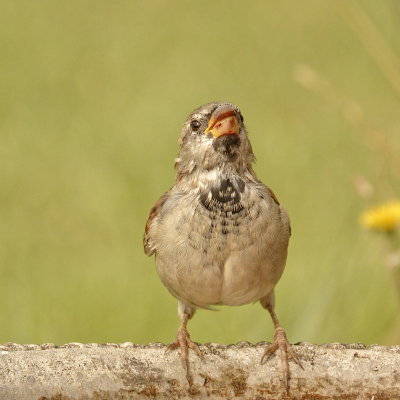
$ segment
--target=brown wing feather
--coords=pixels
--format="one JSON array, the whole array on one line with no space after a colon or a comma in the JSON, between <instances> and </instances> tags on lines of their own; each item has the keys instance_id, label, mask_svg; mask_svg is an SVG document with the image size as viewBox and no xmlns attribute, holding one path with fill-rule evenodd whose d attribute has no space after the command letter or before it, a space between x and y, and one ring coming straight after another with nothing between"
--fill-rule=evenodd
<instances>
[{"instance_id":1,"label":"brown wing feather","mask_svg":"<svg viewBox=\"0 0 400 400\"><path fill-rule=\"evenodd\" d=\"M281 205L280 204L275 194L274 193L269 187L265 186L270 196L274 201L277 205Z\"/></svg>"},{"instance_id":2,"label":"brown wing feather","mask_svg":"<svg viewBox=\"0 0 400 400\"><path fill-rule=\"evenodd\" d=\"M275 203L281 207L279 202L276 196L272 190L268 187L266 187L271 197L274 201ZM291 225L289 221L289 225L288 227L289 231L289 235L290 237L292 233L291 230Z\"/></svg>"},{"instance_id":3,"label":"brown wing feather","mask_svg":"<svg viewBox=\"0 0 400 400\"><path fill-rule=\"evenodd\" d=\"M166 192L155 204L151 209L150 212L148 219L145 226L145 230L143 239L144 251L146 255L151 256L157 250L152 246L151 241L150 230L151 226L155 219L158 215L160 209L168 198L168 193L170 192Z\"/></svg>"},{"instance_id":4,"label":"brown wing feather","mask_svg":"<svg viewBox=\"0 0 400 400\"><path fill-rule=\"evenodd\" d=\"M268 192L270 196L276 204L280 206L281 207L279 202L275 194L274 193L269 187L265 186L265 187ZM289 221L289 235L290 237L292 233L291 230L291 225Z\"/></svg>"}]
</instances>

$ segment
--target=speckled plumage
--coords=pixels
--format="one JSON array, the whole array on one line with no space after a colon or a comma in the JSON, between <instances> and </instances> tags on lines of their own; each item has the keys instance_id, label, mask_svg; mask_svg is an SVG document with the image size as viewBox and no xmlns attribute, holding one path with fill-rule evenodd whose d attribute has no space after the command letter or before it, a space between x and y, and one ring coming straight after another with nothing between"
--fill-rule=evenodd
<instances>
[{"instance_id":1,"label":"speckled plumage","mask_svg":"<svg viewBox=\"0 0 400 400\"><path fill-rule=\"evenodd\" d=\"M208 308L214 305L242 305L259 300L263 306L269 310L276 326L280 326L273 311L274 303L273 290L285 267L290 230L289 218L271 190L259 181L251 167L254 157L240 111L234 104L213 102L203 105L190 114L182 130L179 156L176 161L177 179L175 184L156 204L151 211L146 227L144 242L145 253L149 255L155 253L158 274L166 287L179 301L179 313L182 320L181 337L173 347L183 347L183 340L192 348L186 329L186 323L193 315L197 307ZM204 133L216 124L215 120L238 125L235 131L215 137L213 133ZM189 377L187 355L185 363Z\"/></svg>"}]
</instances>

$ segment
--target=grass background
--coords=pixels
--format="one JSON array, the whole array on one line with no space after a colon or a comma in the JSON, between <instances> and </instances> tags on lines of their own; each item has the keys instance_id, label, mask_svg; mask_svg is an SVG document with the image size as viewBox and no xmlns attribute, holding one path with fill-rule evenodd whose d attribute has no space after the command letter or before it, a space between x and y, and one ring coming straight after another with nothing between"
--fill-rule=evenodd
<instances>
[{"instance_id":1,"label":"grass background","mask_svg":"<svg viewBox=\"0 0 400 400\"><path fill-rule=\"evenodd\" d=\"M145 257L142 248L142 232L151 206L174 182L173 164L180 128L188 113L200 104L213 100L232 101L241 107L258 161L255 168L259 178L272 188L291 215L293 231L287 268L277 288L277 313L291 341L388 343L398 340L390 335L399 314L390 274L383 264L380 237L363 231L358 222L359 213L372 204L398 196L398 177L385 154L365 129L351 123L330 89L316 83L317 90L309 90L294 79L300 65L307 65L330 82L334 92L357 103L371 123L378 142L399 150L399 94L352 26L351 15L342 2L309 0L299 3L291 1L186 0L164 1L68 1L41 0L4 2L0 6L0 342L132 342L171 341L178 326L175 300L159 282L152 259ZM272 340L270 316L257 304L234 308L223 307L219 312L199 311L188 327L195 342L229 342ZM396 1L351 1L365 13L394 50L400 47L400 9ZM369 200L360 196L352 184L355 173L367 178L375 189Z\"/></svg>"}]
</instances>

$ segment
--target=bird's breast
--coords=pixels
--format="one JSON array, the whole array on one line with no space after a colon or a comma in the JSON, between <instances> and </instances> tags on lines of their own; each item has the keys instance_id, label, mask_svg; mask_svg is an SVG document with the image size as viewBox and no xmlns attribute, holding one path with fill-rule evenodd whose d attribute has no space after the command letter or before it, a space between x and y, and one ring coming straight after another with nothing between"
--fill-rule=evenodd
<instances>
[{"instance_id":1,"label":"bird's breast","mask_svg":"<svg viewBox=\"0 0 400 400\"><path fill-rule=\"evenodd\" d=\"M171 212L166 216L159 236L162 243L157 252L159 273L166 286L179 298L199 306L218 304L238 305L254 301L266 294L276 282L284 265L288 235L281 223L279 213L279 205L262 197L262 193L254 186L237 177L228 177L220 180L200 191L183 196L179 201L179 213Z\"/></svg>"},{"instance_id":2,"label":"bird's breast","mask_svg":"<svg viewBox=\"0 0 400 400\"><path fill-rule=\"evenodd\" d=\"M221 179L200 192L194 201L196 205L194 211L190 217L190 230L187 237L189 246L194 250L201 252L205 264L218 265L221 269L231 252L240 251L254 244L258 240L256 232L266 223L262 220L262 210L266 203L254 194L241 178L236 177Z\"/></svg>"},{"instance_id":3,"label":"bird's breast","mask_svg":"<svg viewBox=\"0 0 400 400\"><path fill-rule=\"evenodd\" d=\"M217 184L212 186L201 193L199 197L199 201L204 208L214 215L216 214L228 216L239 213L245 208L241 200L242 194L245 188L245 182L240 178L231 179L227 178L222 180Z\"/></svg>"}]
</instances>

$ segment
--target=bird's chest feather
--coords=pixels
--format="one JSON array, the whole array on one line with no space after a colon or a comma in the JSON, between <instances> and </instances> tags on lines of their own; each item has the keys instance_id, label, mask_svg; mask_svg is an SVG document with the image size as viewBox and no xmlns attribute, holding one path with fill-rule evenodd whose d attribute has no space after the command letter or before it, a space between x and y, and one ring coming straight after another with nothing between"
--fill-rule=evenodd
<instances>
[{"instance_id":1,"label":"bird's chest feather","mask_svg":"<svg viewBox=\"0 0 400 400\"><path fill-rule=\"evenodd\" d=\"M241 250L253 244L256 238L252 232L260 224L261 210L260 202L256 200L255 195L240 177L230 177L221 179L200 192L195 201L195 208L193 213L190 217L190 229L187 233L188 245L194 250L200 251L207 262L213 259L224 260L223 254L227 255L231 252Z\"/></svg>"},{"instance_id":2,"label":"bird's chest feather","mask_svg":"<svg viewBox=\"0 0 400 400\"><path fill-rule=\"evenodd\" d=\"M275 246L281 242L279 238L282 234L279 221L279 206L265 198L255 184L244 182L240 177L228 177L206 186L202 190L184 195L176 206L179 211L179 218L176 218L177 212L171 212L166 215L163 226L164 230L160 232L160 245L157 255L158 259L157 264L159 273L166 286L179 298L200 306L208 304L245 304L260 298L269 291L280 275L279 269L283 268L284 261L276 258ZM282 242L283 254L287 245Z\"/></svg>"},{"instance_id":3,"label":"bird's chest feather","mask_svg":"<svg viewBox=\"0 0 400 400\"><path fill-rule=\"evenodd\" d=\"M242 200L243 193L245 189L245 182L240 178L232 179L226 178L202 192L198 199L197 217L201 220L206 223L203 232L206 239L215 231L219 232L223 235L227 235L239 230L234 227L240 227L246 213L245 206Z\"/></svg>"}]
</instances>

